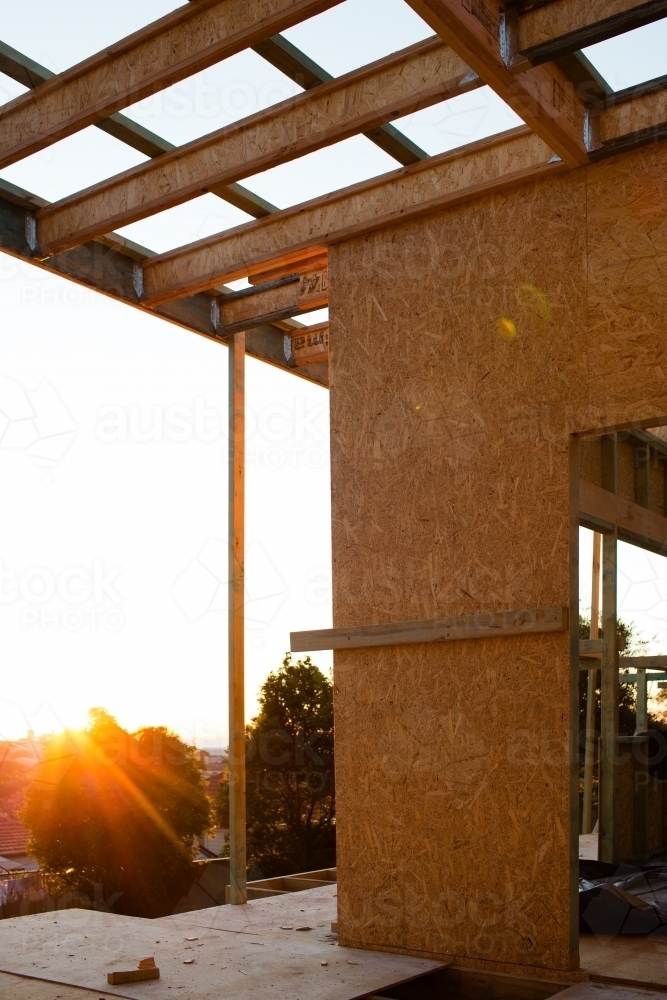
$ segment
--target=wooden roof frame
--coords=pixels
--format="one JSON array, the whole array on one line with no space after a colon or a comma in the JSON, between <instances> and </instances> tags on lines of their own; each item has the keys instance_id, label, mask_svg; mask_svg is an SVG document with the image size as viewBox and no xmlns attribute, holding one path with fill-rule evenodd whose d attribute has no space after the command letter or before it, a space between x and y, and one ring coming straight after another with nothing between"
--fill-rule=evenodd
<instances>
[{"instance_id":1,"label":"wooden roof frame","mask_svg":"<svg viewBox=\"0 0 667 1000\"><path fill-rule=\"evenodd\" d=\"M583 56L581 48L667 16L667 0L517 0L405 0L440 35L335 80L278 32L338 4L341 0L189 0L188 4L57 76L0 42L0 70L31 90L0 108L0 167L14 162L92 124L152 158L150 162L52 205L4 182L0 182L0 249L209 337L221 341L246 321L248 353L295 371L285 336L296 324L287 318L312 307L295 293L296 279L283 280L325 266L328 245L524 181L581 165L667 136L667 76L615 94ZM303 94L179 149L120 114L120 110L219 61L249 46L305 89ZM241 185L243 177L354 134L365 134L402 164L404 168L281 212ZM491 86L523 119L527 126L431 158L390 125L390 119L485 84ZM252 215L257 220L166 254L153 254L107 231L109 227L144 217L209 190ZM189 159L193 166L193 183L171 180L161 198L130 192L133 182L167 178L170 166ZM219 282L239 277L264 284L236 299ZM326 362L296 373L327 385ZM293 143L269 142L270 129L299 135ZM224 149L224 170L204 160L213 148ZM242 142L253 134L257 155L247 156ZM107 215L99 203L115 194L120 196Z\"/></svg>"}]
</instances>

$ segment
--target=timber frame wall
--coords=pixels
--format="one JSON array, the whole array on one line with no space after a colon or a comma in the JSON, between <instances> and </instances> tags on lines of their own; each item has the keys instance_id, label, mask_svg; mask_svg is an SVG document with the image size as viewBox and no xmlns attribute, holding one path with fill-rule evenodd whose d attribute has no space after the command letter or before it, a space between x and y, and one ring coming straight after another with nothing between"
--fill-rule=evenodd
<instances>
[{"instance_id":1,"label":"timber frame wall","mask_svg":"<svg viewBox=\"0 0 667 1000\"><path fill-rule=\"evenodd\" d=\"M335 660L337 750L340 940L349 945L454 959L460 964L528 975L576 975L578 952L576 897L577 852L578 528L581 518L663 550L666 522L647 493L627 499L586 474L586 437L630 430L636 436L667 417L667 300L662 290L667 259L667 77L615 94L581 53L583 47L667 15L666 0L406 0L438 36L335 80L278 33L341 0L193 0L179 9L58 76L0 42L0 69L31 90L0 109L0 166L6 166L92 124L148 155L150 162L52 205L0 181L0 249L219 342L232 344L234 386L242 401L243 351L331 388L335 623L338 637L374 628L374 648L338 648ZM305 93L178 150L121 114L124 108L250 46L301 85ZM280 212L238 182L253 173L356 134L364 134L397 159L398 170ZM521 116L525 126L431 158L391 126L393 118L488 84ZM247 211L256 220L159 256L108 231L209 191ZM242 553L242 402L238 402L236 535ZM330 303L330 325L307 333L293 317ZM223 282L245 277L253 287L233 295ZM245 869L239 860L237 903L245 899ZM237 815L238 860L243 857L242 809ZM235 606L238 646L242 648L242 609ZM618 662L610 645L601 661Z\"/></svg>"}]
</instances>

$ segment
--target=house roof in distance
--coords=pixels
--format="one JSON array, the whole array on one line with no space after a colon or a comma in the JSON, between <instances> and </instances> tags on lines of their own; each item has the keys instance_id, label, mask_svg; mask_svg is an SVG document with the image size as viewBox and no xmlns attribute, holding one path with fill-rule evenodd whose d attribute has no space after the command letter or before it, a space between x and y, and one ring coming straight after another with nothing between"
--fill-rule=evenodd
<instances>
[{"instance_id":1,"label":"house roof in distance","mask_svg":"<svg viewBox=\"0 0 667 1000\"><path fill-rule=\"evenodd\" d=\"M22 824L15 819L11 817L0 815L0 856L9 858L26 855L28 851L29 832Z\"/></svg>"}]
</instances>

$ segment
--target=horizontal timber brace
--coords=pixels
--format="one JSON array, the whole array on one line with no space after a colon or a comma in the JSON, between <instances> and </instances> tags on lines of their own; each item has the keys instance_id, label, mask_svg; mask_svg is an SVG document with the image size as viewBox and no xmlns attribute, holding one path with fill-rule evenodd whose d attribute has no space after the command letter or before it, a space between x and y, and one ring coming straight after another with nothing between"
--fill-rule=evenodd
<instances>
[{"instance_id":1,"label":"horizontal timber brace","mask_svg":"<svg viewBox=\"0 0 667 1000\"><path fill-rule=\"evenodd\" d=\"M17 98L0 108L0 168L15 162L223 60L291 26L337 5L342 0L199 0L178 9L40 85L28 94Z\"/></svg>"},{"instance_id":2,"label":"horizontal timber brace","mask_svg":"<svg viewBox=\"0 0 667 1000\"><path fill-rule=\"evenodd\" d=\"M212 133L49 206L38 212L38 243L43 254L55 253L200 196L216 186L223 187L350 137L388 120L412 113L480 86L480 81L448 46L437 38L432 38L273 106Z\"/></svg>"},{"instance_id":3,"label":"horizontal timber brace","mask_svg":"<svg viewBox=\"0 0 667 1000\"><path fill-rule=\"evenodd\" d=\"M41 262L33 257L30 242L31 231L34 227L34 209L45 202L0 180L0 250L24 261L111 297L119 301L176 324L190 331L219 342L221 338L214 325L216 297L206 294L200 294L167 304L157 310L147 310L142 304L138 294L143 264L148 252L114 235L90 242ZM285 351L285 331L264 323L247 332L246 351L252 356L324 386L328 386L328 367L325 361L304 368L296 367Z\"/></svg>"},{"instance_id":4,"label":"horizontal timber brace","mask_svg":"<svg viewBox=\"0 0 667 1000\"><path fill-rule=\"evenodd\" d=\"M617 532L619 539L657 553L667 554L667 518L653 511L587 481L579 480L579 498L580 524L598 532Z\"/></svg>"},{"instance_id":5,"label":"horizontal timber brace","mask_svg":"<svg viewBox=\"0 0 667 1000\"><path fill-rule=\"evenodd\" d=\"M592 123L595 148L591 153L591 159L594 160L664 139L667 135L667 75L610 95L597 105Z\"/></svg>"},{"instance_id":6,"label":"horizontal timber brace","mask_svg":"<svg viewBox=\"0 0 667 1000\"><path fill-rule=\"evenodd\" d=\"M215 325L216 331L223 334L229 334L242 330L247 330L263 323L274 322L328 306L328 271L323 269L300 275L295 274L278 279L265 285L255 286L222 296L216 300L218 309Z\"/></svg>"},{"instance_id":7,"label":"horizontal timber brace","mask_svg":"<svg viewBox=\"0 0 667 1000\"><path fill-rule=\"evenodd\" d=\"M516 51L510 61L513 71L556 59L667 16L667 0L587 0L586 4L578 0L556 0L550 3L522 13L521 7L510 15L514 44Z\"/></svg>"},{"instance_id":8,"label":"horizontal timber brace","mask_svg":"<svg viewBox=\"0 0 667 1000\"><path fill-rule=\"evenodd\" d=\"M602 653L602 639L586 639L579 642L579 656L583 659L600 660ZM617 639L617 649L620 651L625 648L625 640L622 636Z\"/></svg>"},{"instance_id":9,"label":"horizontal timber brace","mask_svg":"<svg viewBox=\"0 0 667 1000\"><path fill-rule=\"evenodd\" d=\"M667 671L656 671L658 672L647 673L646 675L630 674L622 674L619 679L621 684L633 684L638 683L641 675L647 683L659 681L667 681Z\"/></svg>"},{"instance_id":10,"label":"horizontal timber brace","mask_svg":"<svg viewBox=\"0 0 667 1000\"><path fill-rule=\"evenodd\" d=\"M667 667L667 656L659 655L654 656L624 657L619 657L619 669L652 670L656 670L660 671ZM599 663L594 662L592 658L580 659L580 670L584 671L594 669L599 669ZM655 679L663 679L662 676Z\"/></svg>"},{"instance_id":11,"label":"horizontal timber brace","mask_svg":"<svg viewBox=\"0 0 667 1000\"><path fill-rule=\"evenodd\" d=\"M335 650L433 642L441 642L543 633L564 632L568 627L568 608L560 606L552 606L501 612L493 612L425 620L370 625L291 633L291 652L300 652L331 649Z\"/></svg>"}]
</instances>

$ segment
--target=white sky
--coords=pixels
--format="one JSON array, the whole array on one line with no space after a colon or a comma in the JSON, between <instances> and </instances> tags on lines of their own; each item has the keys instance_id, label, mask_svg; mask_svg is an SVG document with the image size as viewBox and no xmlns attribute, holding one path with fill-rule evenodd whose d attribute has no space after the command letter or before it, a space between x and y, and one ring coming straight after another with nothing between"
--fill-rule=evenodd
<instances>
[{"instance_id":1,"label":"white sky","mask_svg":"<svg viewBox=\"0 0 667 1000\"><path fill-rule=\"evenodd\" d=\"M0 518L2 677L0 692L0 739L83 724L88 707L103 704L125 725L165 724L199 743L221 744L226 734L226 616L222 604L226 526L226 349L0 254L0 396L14 417L0 444ZM247 704L252 716L258 687L288 649L288 631L331 625L328 391L249 358ZM296 93L299 88L253 53L244 52L123 113L179 145ZM30 5L3 5L0 39L58 72L181 5L173 0L115 0L114 4L92 5L86 0L31 0ZM284 34L336 76L431 35L431 31L402 0L349 0ZM0 176L53 201L142 161L144 157L93 127L2 171ZM243 182L280 208L397 167L394 161L366 139L359 136ZM486 88L400 120L396 125L431 155L513 126L519 119ZM163 251L237 224L249 218L211 194L122 230L152 250ZM614 86L622 87L666 72L666 21L587 52ZM634 616L657 651L667 650L661 601L667 590L664 559L642 555L621 565L632 585L622 585L622 614ZM0 75L0 104L24 91L19 85ZM314 658L324 668L332 661L327 652Z\"/></svg>"}]
</instances>

